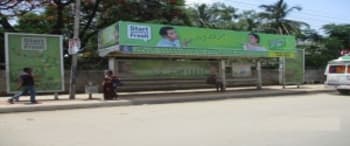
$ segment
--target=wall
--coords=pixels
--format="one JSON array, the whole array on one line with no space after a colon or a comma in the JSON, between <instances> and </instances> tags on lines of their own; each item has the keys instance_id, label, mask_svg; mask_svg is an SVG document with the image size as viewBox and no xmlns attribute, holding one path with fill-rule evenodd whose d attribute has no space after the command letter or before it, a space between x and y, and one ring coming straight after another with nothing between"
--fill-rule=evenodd
<instances>
[{"instance_id":1,"label":"wall","mask_svg":"<svg viewBox=\"0 0 350 146\"><path fill-rule=\"evenodd\" d=\"M325 69L307 69L305 72L304 79L305 83L311 84L318 83L323 83L325 81L324 70Z\"/></svg>"}]
</instances>

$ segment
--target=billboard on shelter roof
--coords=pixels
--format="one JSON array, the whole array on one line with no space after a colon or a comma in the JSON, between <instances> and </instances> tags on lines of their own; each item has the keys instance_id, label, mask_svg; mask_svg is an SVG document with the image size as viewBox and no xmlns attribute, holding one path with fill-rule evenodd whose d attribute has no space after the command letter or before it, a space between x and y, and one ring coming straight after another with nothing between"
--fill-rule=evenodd
<instances>
[{"instance_id":1,"label":"billboard on shelter roof","mask_svg":"<svg viewBox=\"0 0 350 146\"><path fill-rule=\"evenodd\" d=\"M98 39L98 47L101 48L105 48L118 44L119 38L118 38L119 36L118 23L114 23L116 24L113 24L100 31L99 30Z\"/></svg>"},{"instance_id":2,"label":"billboard on shelter roof","mask_svg":"<svg viewBox=\"0 0 350 146\"><path fill-rule=\"evenodd\" d=\"M128 22L120 22L112 25L100 31L99 40L99 49L106 49L111 47L121 53L147 55L170 55L193 56L221 56L225 57L234 56L259 57L279 57L281 56L294 57L296 44L294 36L257 33L237 31L227 30L210 29L190 27L164 25Z\"/></svg>"}]
</instances>

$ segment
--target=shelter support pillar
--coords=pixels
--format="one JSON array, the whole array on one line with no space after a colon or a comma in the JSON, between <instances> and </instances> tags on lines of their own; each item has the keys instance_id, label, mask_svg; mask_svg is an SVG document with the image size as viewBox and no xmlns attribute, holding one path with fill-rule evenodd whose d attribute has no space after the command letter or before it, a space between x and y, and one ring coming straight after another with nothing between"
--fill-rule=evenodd
<instances>
[{"instance_id":1,"label":"shelter support pillar","mask_svg":"<svg viewBox=\"0 0 350 146\"><path fill-rule=\"evenodd\" d=\"M110 57L108 61L108 69L112 71L113 71L114 74L118 73L118 65L116 59L114 57Z\"/></svg>"},{"instance_id":2,"label":"shelter support pillar","mask_svg":"<svg viewBox=\"0 0 350 146\"><path fill-rule=\"evenodd\" d=\"M221 80L222 78L223 89L225 92L226 88L226 76L225 72L226 74L225 70L226 66L225 64L225 60L221 59L223 60L220 60L219 65L219 69L220 67L219 72Z\"/></svg>"},{"instance_id":3,"label":"shelter support pillar","mask_svg":"<svg viewBox=\"0 0 350 146\"><path fill-rule=\"evenodd\" d=\"M286 78L285 73L286 75L285 68L285 57L280 57L279 60L279 69L280 79L280 83L282 86L282 88L285 88L286 83L284 82L286 81L285 78Z\"/></svg>"},{"instance_id":4,"label":"shelter support pillar","mask_svg":"<svg viewBox=\"0 0 350 146\"><path fill-rule=\"evenodd\" d=\"M256 65L257 79L256 88L259 90L263 89L262 88L262 75L261 71L262 73L261 66L261 61L259 60L257 60Z\"/></svg>"}]
</instances>

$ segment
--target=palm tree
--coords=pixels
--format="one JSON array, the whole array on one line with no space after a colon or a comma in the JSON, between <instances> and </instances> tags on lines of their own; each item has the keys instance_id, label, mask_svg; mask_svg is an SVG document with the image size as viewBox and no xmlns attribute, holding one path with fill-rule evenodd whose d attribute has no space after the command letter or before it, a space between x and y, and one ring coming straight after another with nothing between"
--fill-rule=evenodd
<instances>
[{"instance_id":1,"label":"palm tree","mask_svg":"<svg viewBox=\"0 0 350 146\"><path fill-rule=\"evenodd\" d=\"M199 27L220 28L224 28L229 29L233 28L234 24L234 20L239 16L236 14L237 10L236 8L220 3L215 3L211 5L204 4L196 5L195 7L191 8L190 9L190 14L193 20Z\"/></svg>"},{"instance_id":2,"label":"palm tree","mask_svg":"<svg viewBox=\"0 0 350 146\"><path fill-rule=\"evenodd\" d=\"M287 3L283 0L279 0L275 3L270 5L261 5L260 8L264 8L265 12L260 12L260 17L264 18L266 23L265 23L264 27L267 28L267 31L273 32L281 34L300 34L301 32L301 28L303 27L307 27L308 29L309 25L308 24L304 22L286 19L286 18L289 14L295 10L300 11L302 10L302 8L298 6L289 7Z\"/></svg>"},{"instance_id":3,"label":"palm tree","mask_svg":"<svg viewBox=\"0 0 350 146\"><path fill-rule=\"evenodd\" d=\"M238 28L239 30L252 31L257 32L261 31L261 19L255 11L250 10L248 11L244 11L240 14L239 19L238 23L237 21Z\"/></svg>"},{"instance_id":4,"label":"palm tree","mask_svg":"<svg viewBox=\"0 0 350 146\"><path fill-rule=\"evenodd\" d=\"M216 20L216 26L217 28L230 29L236 29L236 27L235 20L240 16L235 13L237 13L237 9L231 6L226 5L222 3L214 3L211 8L214 12L214 14L213 14Z\"/></svg>"},{"instance_id":5,"label":"palm tree","mask_svg":"<svg viewBox=\"0 0 350 146\"><path fill-rule=\"evenodd\" d=\"M196 5L192 8L190 8L190 14L195 24L196 25L200 27L212 27L212 24L215 20L213 13L214 13L212 8L206 4L199 4L201 5Z\"/></svg>"}]
</instances>

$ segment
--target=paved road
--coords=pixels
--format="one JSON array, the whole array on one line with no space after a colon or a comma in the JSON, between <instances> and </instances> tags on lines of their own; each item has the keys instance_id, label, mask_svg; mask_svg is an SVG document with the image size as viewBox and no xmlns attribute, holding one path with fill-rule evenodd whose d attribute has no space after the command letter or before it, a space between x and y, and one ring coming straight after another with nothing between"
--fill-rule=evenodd
<instances>
[{"instance_id":1,"label":"paved road","mask_svg":"<svg viewBox=\"0 0 350 146\"><path fill-rule=\"evenodd\" d=\"M27 113L0 114L0 146L117 146L236 146L350 146L350 96L343 96L334 94L317 94L309 95L255 98L246 98L217 101L168 104L150 105L108 108Z\"/></svg>"}]
</instances>

